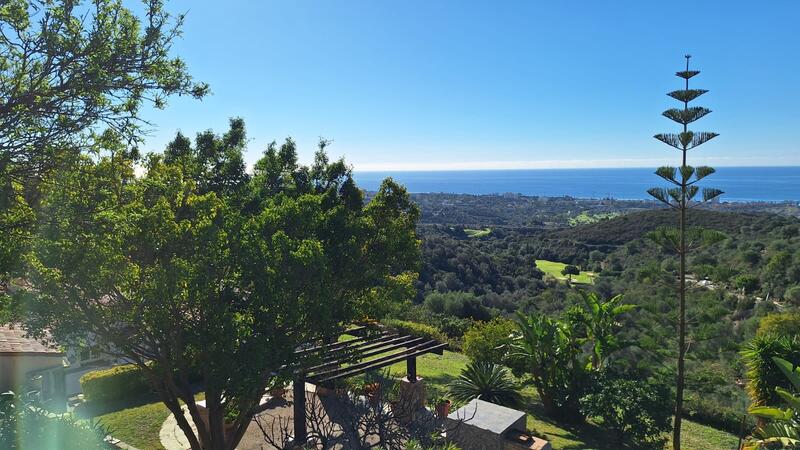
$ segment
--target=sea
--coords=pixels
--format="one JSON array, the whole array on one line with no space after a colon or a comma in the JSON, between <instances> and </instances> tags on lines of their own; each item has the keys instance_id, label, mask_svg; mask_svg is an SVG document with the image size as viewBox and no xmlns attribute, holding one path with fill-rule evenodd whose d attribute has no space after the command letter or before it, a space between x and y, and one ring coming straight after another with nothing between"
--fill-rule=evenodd
<instances>
[{"instance_id":1,"label":"sea","mask_svg":"<svg viewBox=\"0 0 800 450\"><path fill-rule=\"evenodd\" d=\"M384 178L389 177L402 184L412 193L503 194L511 193L529 196L589 198L610 198L622 200L652 199L646 192L650 187L666 187L666 183L654 174L654 168L592 168L588 169L535 169L501 170L437 171L356 171L353 176L360 188L370 191L376 191ZM739 202L780 202L785 201L800 202L800 167L785 167L716 167L717 172L697 183L701 187L712 187L725 191L720 201Z\"/></svg>"}]
</instances>

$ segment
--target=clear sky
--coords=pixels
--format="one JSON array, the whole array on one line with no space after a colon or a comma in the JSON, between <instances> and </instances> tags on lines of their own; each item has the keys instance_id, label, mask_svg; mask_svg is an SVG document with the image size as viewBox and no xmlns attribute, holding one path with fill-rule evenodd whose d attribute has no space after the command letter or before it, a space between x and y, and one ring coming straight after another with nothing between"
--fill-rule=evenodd
<instances>
[{"instance_id":1,"label":"clear sky","mask_svg":"<svg viewBox=\"0 0 800 450\"><path fill-rule=\"evenodd\" d=\"M691 84L712 91L695 102L715 111L697 123L696 128L719 132L721 136L692 153L693 162L722 166L800 165L800 1L489 1L477 2L432 0L248 1L174 0L167 5L173 12L187 12L184 34L173 50L185 59L196 78L209 83L214 94L205 100L173 99L165 111L148 111L146 117L158 125L147 142L146 150L160 150L178 130L191 135L208 128L224 133L229 116L244 117L251 140L247 155L248 164L256 160L268 142L291 136L299 143L301 160L309 162L319 136L334 140L330 155L342 156L358 170L466 169L658 166L676 158L678 154L652 138L654 133L678 130L675 124L659 115L665 109L679 105L664 93L681 87L681 80L672 75L684 65L683 55L691 52L693 66L703 72Z\"/></svg>"}]
</instances>

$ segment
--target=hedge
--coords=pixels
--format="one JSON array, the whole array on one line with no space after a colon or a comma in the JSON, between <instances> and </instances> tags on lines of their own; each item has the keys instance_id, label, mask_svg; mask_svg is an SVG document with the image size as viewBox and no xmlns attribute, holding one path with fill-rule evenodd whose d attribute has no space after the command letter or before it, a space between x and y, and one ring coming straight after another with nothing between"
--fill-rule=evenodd
<instances>
[{"instance_id":1,"label":"hedge","mask_svg":"<svg viewBox=\"0 0 800 450\"><path fill-rule=\"evenodd\" d=\"M151 387L140 368L132 364L116 366L108 369L94 371L84 374L79 380L86 402L108 402L120 400L150 392Z\"/></svg>"},{"instance_id":2,"label":"hedge","mask_svg":"<svg viewBox=\"0 0 800 450\"><path fill-rule=\"evenodd\" d=\"M384 325L397 331L406 334L417 337L423 337L437 340L440 342L444 343L448 342L447 336L440 330L430 325L415 322L391 319L386 319L382 321Z\"/></svg>"}]
</instances>

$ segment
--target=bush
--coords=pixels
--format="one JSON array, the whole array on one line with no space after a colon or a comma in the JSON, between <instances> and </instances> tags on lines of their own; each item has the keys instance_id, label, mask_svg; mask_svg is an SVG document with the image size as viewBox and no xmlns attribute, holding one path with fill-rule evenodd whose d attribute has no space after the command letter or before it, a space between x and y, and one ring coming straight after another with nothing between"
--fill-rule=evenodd
<instances>
[{"instance_id":1,"label":"bush","mask_svg":"<svg viewBox=\"0 0 800 450\"><path fill-rule=\"evenodd\" d=\"M764 317L760 320L756 334L760 336L770 334L791 336L800 334L800 312L788 312L784 313L771 313Z\"/></svg>"},{"instance_id":2,"label":"bush","mask_svg":"<svg viewBox=\"0 0 800 450\"><path fill-rule=\"evenodd\" d=\"M800 305L800 285L793 285L786 290L784 295L784 299L796 305Z\"/></svg>"},{"instance_id":3,"label":"bush","mask_svg":"<svg viewBox=\"0 0 800 450\"><path fill-rule=\"evenodd\" d=\"M468 329L464 335L463 352L474 361L482 361L503 364L503 356L506 350L503 347L511 341L511 335L516 329L514 322L510 320L502 318L497 318L489 322L478 322Z\"/></svg>"},{"instance_id":4,"label":"bush","mask_svg":"<svg viewBox=\"0 0 800 450\"><path fill-rule=\"evenodd\" d=\"M742 422L743 416L746 416L745 423L745 430L752 430L755 425L755 422L752 417L746 414L744 410L722 405L710 399L705 398L705 395L699 395L694 398L687 398L683 411L685 417L695 422L709 426L716 429L723 430L735 435L739 435L742 430Z\"/></svg>"},{"instance_id":5,"label":"bush","mask_svg":"<svg viewBox=\"0 0 800 450\"><path fill-rule=\"evenodd\" d=\"M794 365L800 364L800 336L779 336L772 334L760 334L745 344L740 353L746 369L747 383L746 390L751 399L753 405L759 406L780 404L780 397L775 391L776 385L785 389L792 388L785 376L771 359L777 357L787 360Z\"/></svg>"},{"instance_id":6,"label":"bush","mask_svg":"<svg viewBox=\"0 0 800 450\"><path fill-rule=\"evenodd\" d=\"M664 434L671 429L672 410L670 406L671 398L669 389L662 385L654 385L636 377L622 377L606 373L597 377L591 393L581 398L582 412L588 416L602 418L602 426L615 433L619 443L626 439L636 446L652 448L663 448L666 441Z\"/></svg>"},{"instance_id":7,"label":"bush","mask_svg":"<svg viewBox=\"0 0 800 450\"><path fill-rule=\"evenodd\" d=\"M437 340L440 342L448 342L447 336L438 329L430 325L407 321L391 319L385 319L382 323L388 327L393 329L401 333L417 337L423 337Z\"/></svg>"},{"instance_id":8,"label":"bush","mask_svg":"<svg viewBox=\"0 0 800 450\"><path fill-rule=\"evenodd\" d=\"M86 401L100 403L120 400L149 392L151 388L140 368L132 364L112 367L108 369L89 372L83 375L79 381Z\"/></svg>"},{"instance_id":9,"label":"bush","mask_svg":"<svg viewBox=\"0 0 800 450\"><path fill-rule=\"evenodd\" d=\"M40 408L36 403L23 402L12 392L0 393L0 448L7 450L45 449L54 450L112 450L112 446L103 440L107 432L95 423L86 424L70 414L54 415Z\"/></svg>"},{"instance_id":10,"label":"bush","mask_svg":"<svg viewBox=\"0 0 800 450\"><path fill-rule=\"evenodd\" d=\"M454 401L466 403L473 399L478 399L503 406L516 407L522 404L522 397L519 393L517 387L513 381L507 368L499 365L486 362L472 362L466 368L462 369L460 376L449 385L449 390Z\"/></svg>"}]
</instances>

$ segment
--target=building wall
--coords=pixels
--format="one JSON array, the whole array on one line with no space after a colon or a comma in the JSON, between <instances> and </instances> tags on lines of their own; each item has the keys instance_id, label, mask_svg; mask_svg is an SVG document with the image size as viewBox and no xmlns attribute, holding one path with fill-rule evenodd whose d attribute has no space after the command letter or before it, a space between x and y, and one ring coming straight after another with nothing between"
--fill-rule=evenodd
<instances>
[{"instance_id":1,"label":"building wall","mask_svg":"<svg viewBox=\"0 0 800 450\"><path fill-rule=\"evenodd\" d=\"M27 374L32 371L54 368L58 368L63 366L63 355L58 353L50 354L0 354L0 392L4 392L10 390L19 390L19 387L27 382Z\"/></svg>"}]
</instances>

